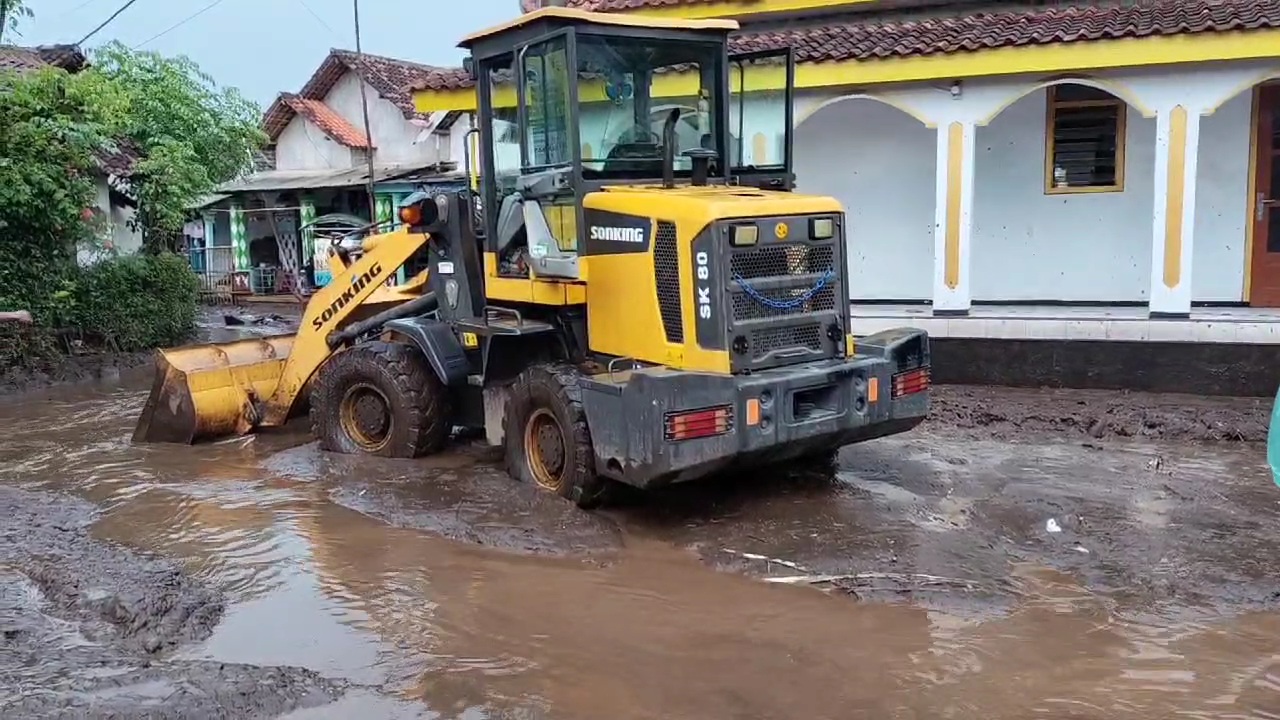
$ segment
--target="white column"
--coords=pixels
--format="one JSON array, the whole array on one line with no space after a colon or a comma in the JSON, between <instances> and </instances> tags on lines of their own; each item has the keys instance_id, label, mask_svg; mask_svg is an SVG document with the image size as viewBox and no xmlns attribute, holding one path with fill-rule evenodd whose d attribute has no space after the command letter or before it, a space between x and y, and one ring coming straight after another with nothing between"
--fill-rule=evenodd
<instances>
[{"instance_id":1,"label":"white column","mask_svg":"<svg viewBox=\"0 0 1280 720\"><path fill-rule=\"evenodd\" d=\"M967 314L971 305L970 276L970 245L975 169L975 125L971 122L954 121L940 124L937 131L936 197L934 239L933 310L935 314Z\"/></svg>"},{"instance_id":2,"label":"white column","mask_svg":"<svg viewBox=\"0 0 1280 720\"><path fill-rule=\"evenodd\" d=\"M1198 147L1200 114L1179 105L1157 111L1157 128L1154 177L1154 194L1149 311L1151 316L1187 317L1190 313Z\"/></svg>"}]
</instances>

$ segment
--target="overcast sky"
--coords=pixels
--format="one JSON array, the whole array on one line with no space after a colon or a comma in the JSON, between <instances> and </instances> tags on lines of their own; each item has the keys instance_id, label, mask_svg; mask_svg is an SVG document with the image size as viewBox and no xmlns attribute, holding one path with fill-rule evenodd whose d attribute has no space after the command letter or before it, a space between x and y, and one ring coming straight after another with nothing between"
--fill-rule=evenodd
<instances>
[{"instance_id":1,"label":"overcast sky","mask_svg":"<svg viewBox=\"0 0 1280 720\"><path fill-rule=\"evenodd\" d=\"M354 49L352 0L137 0L88 43L88 48L112 40L167 54L187 54L222 85L236 85L250 98L266 107L279 91L297 91L332 47ZM360 0L363 50L432 65L457 65L463 56L456 43L467 33L510 19L517 13L520 0ZM26 0L36 17L20 26L21 37L6 36L5 41L26 45L77 42L128 0Z\"/></svg>"}]
</instances>

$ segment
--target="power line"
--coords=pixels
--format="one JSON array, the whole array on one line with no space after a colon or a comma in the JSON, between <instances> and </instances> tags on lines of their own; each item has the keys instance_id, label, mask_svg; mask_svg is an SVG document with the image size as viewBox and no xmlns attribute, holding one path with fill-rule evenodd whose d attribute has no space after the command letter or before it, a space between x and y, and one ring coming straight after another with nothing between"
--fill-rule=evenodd
<instances>
[{"instance_id":1,"label":"power line","mask_svg":"<svg viewBox=\"0 0 1280 720\"><path fill-rule=\"evenodd\" d=\"M364 80L362 72L356 72L359 82L361 105L366 143L366 151L367 169L369 175L367 189L370 208L370 220L377 221L375 186L374 146L371 131L369 111L369 106L366 89L367 84ZM367 71L365 65L361 42L361 32L359 0L353 0L353 21L357 64L362 71Z\"/></svg>"},{"instance_id":2,"label":"power line","mask_svg":"<svg viewBox=\"0 0 1280 720\"><path fill-rule=\"evenodd\" d=\"M80 40L76 45L82 45L109 24L117 17L135 3L138 0L127 0L122 6L113 13L104 21Z\"/></svg>"},{"instance_id":3,"label":"power line","mask_svg":"<svg viewBox=\"0 0 1280 720\"><path fill-rule=\"evenodd\" d=\"M136 50L149 43L179 28L222 3L225 0L213 0L213 1L187 17L144 41L132 47L132 49Z\"/></svg>"},{"instance_id":4,"label":"power line","mask_svg":"<svg viewBox=\"0 0 1280 720\"><path fill-rule=\"evenodd\" d=\"M72 8L62 13L55 18L57 20L65 19L67 17L77 12L98 1L99 0L84 0Z\"/></svg>"},{"instance_id":5,"label":"power line","mask_svg":"<svg viewBox=\"0 0 1280 720\"><path fill-rule=\"evenodd\" d=\"M334 36L339 37L337 33L311 6L306 0L297 0L298 3L322 26Z\"/></svg>"}]
</instances>

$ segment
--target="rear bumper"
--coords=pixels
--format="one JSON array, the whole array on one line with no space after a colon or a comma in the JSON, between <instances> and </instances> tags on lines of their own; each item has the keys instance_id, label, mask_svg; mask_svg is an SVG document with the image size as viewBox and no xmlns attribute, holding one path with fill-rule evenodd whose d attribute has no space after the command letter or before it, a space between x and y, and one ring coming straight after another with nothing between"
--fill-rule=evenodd
<instances>
[{"instance_id":1,"label":"rear bumper","mask_svg":"<svg viewBox=\"0 0 1280 720\"><path fill-rule=\"evenodd\" d=\"M584 379L583 399L596 457L598 473L637 487L652 487L691 480L738 467L790 459L912 429L926 417L929 407L928 390L892 398L894 374L929 366L928 337L924 331L904 327L859 339L856 356L845 359L819 361L737 376L684 372L655 367L610 378L607 374ZM664 421L669 413L728 406L732 419L730 430L717 436L682 440L667 439ZM748 404L759 402L759 413L748 411Z\"/></svg>"}]
</instances>

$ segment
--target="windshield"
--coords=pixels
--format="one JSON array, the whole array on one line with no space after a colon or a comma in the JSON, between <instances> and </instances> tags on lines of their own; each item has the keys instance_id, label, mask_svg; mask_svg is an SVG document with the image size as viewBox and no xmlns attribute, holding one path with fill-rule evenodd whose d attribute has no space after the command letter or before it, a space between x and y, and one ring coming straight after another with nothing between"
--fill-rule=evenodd
<instances>
[{"instance_id":1,"label":"windshield","mask_svg":"<svg viewBox=\"0 0 1280 720\"><path fill-rule=\"evenodd\" d=\"M723 158L717 122L721 102L717 90L723 46L717 43L660 40L581 34L577 37L578 119L584 177L588 179L656 178L662 176L662 138L664 122L675 112L675 170L689 172L692 161L681 153L694 148L713 149Z\"/></svg>"}]
</instances>

